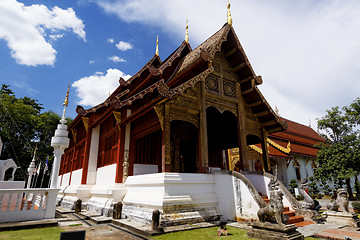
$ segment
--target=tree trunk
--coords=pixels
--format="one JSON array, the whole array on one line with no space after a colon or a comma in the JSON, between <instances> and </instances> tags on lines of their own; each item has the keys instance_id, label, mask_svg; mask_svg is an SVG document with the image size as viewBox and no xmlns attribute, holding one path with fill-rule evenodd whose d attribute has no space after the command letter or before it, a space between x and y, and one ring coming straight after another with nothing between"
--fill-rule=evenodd
<instances>
[{"instance_id":1,"label":"tree trunk","mask_svg":"<svg viewBox=\"0 0 360 240\"><path fill-rule=\"evenodd\" d=\"M353 194L350 181L350 178L346 178L346 180L347 190L349 194L349 198L350 200L353 199Z\"/></svg>"},{"instance_id":2,"label":"tree trunk","mask_svg":"<svg viewBox=\"0 0 360 240\"><path fill-rule=\"evenodd\" d=\"M355 181L355 189L358 194L360 194L360 186L357 175L354 176L355 180L354 183Z\"/></svg>"},{"instance_id":3,"label":"tree trunk","mask_svg":"<svg viewBox=\"0 0 360 240\"><path fill-rule=\"evenodd\" d=\"M359 200L360 200L360 186L359 181L357 175L355 175L355 181L354 181L355 183L354 187L355 185L356 195L356 199Z\"/></svg>"}]
</instances>

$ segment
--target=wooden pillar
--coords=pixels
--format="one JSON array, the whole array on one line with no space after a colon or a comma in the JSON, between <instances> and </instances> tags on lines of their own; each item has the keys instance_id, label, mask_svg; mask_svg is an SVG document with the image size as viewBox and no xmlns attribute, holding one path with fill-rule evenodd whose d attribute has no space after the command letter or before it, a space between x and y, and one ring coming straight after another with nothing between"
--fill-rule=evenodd
<instances>
[{"instance_id":1,"label":"wooden pillar","mask_svg":"<svg viewBox=\"0 0 360 240\"><path fill-rule=\"evenodd\" d=\"M268 147L267 139L268 135L267 131L262 126L262 140L261 145L262 143L263 160L263 164L265 172L269 172L270 168L269 156Z\"/></svg>"},{"instance_id":2,"label":"wooden pillar","mask_svg":"<svg viewBox=\"0 0 360 240\"><path fill-rule=\"evenodd\" d=\"M199 133L200 131L199 138L199 154L200 166L201 168L199 169L201 173L208 173L208 146L207 127L206 106L206 95L205 82L203 81L201 82L200 83L200 107L201 105L200 112L199 122L200 121L199 127L200 125Z\"/></svg>"},{"instance_id":3,"label":"wooden pillar","mask_svg":"<svg viewBox=\"0 0 360 240\"><path fill-rule=\"evenodd\" d=\"M165 101L164 106L163 120L162 139L162 172L171 172L171 156L170 151L171 151L170 147L171 145L170 132L171 128L170 121L170 103Z\"/></svg>"},{"instance_id":4,"label":"wooden pillar","mask_svg":"<svg viewBox=\"0 0 360 240\"><path fill-rule=\"evenodd\" d=\"M128 123L125 128L125 135L124 148L123 167L123 183L125 182L127 177L128 177L129 171L129 157L130 141L130 137L131 123ZM125 117L129 117L131 113L131 109L127 109L126 115L128 115Z\"/></svg>"},{"instance_id":5,"label":"wooden pillar","mask_svg":"<svg viewBox=\"0 0 360 240\"><path fill-rule=\"evenodd\" d=\"M237 90L238 108L237 106L238 114L238 134L239 150L239 154L240 170L244 170L248 168L247 159L248 154L247 153L247 146L246 137L245 118L246 118L244 104L243 97L242 97L240 84L237 83Z\"/></svg>"},{"instance_id":6,"label":"wooden pillar","mask_svg":"<svg viewBox=\"0 0 360 240\"><path fill-rule=\"evenodd\" d=\"M89 128L87 132L85 145L84 154L84 159L82 169L82 177L81 184L86 184L87 182L87 178L88 168L89 160L90 146L91 142L92 128Z\"/></svg>"},{"instance_id":7,"label":"wooden pillar","mask_svg":"<svg viewBox=\"0 0 360 240\"><path fill-rule=\"evenodd\" d=\"M119 126L119 136L117 145L118 145L117 159L116 176L115 182L117 183L121 183L122 182L123 174L123 169L122 165L124 154L124 149L125 133L125 129L124 127L120 127L120 123Z\"/></svg>"}]
</instances>

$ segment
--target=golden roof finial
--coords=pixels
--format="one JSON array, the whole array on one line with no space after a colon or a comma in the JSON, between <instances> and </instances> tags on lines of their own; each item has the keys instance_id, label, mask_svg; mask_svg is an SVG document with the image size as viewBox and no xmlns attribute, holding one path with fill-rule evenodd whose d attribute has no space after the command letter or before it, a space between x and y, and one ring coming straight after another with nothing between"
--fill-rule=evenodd
<instances>
[{"instance_id":1,"label":"golden roof finial","mask_svg":"<svg viewBox=\"0 0 360 240\"><path fill-rule=\"evenodd\" d=\"M231 27L232 25L232 18L230 10L230 4L229 0L228 0L227 11L227 22Z\"/></svg>"},{"instance_id":2,"label":"golden roof finial","mask_svg":"<svg viewBox=\"0 0 360 240\"><path fill-rule=\"evenodd\" d=\"M186 28L185 41L188 45L189 44L189 40L188 29L188 18L186 21Z\"/></svg>"},{"instance_id":3,"label":"golden roof finial","mask_svg":"<svg viewBox=\"0 0 360 240\"><path fill-rule=\"evenodd\" d=\"M69 83L66 96L64 102L63 101L63 106L68 106L69 91L70 87L70 83Z\"/></svg>"},{"instance_id":4,"label":"golden roof finial","mask_svg":"<svg viewBox=\"0 0 360 240\"><path fill-rule=\"evenodd\" d=\"M275 106L275 112L278 116L279 115L279 111L276 105Z\"/></svg>"},{"instance_id":5,"label":"golden roof finial","mask_svg":"<svg viewBox=\"0 0 360 240\"><path fill-rule=\"evenodd\" d=\"M156 48L156 53L155 53L158 57L159 55L159 50L158 46L159 42L158 40L158 36L157 34Z\"/></svg>"}]
</instances>

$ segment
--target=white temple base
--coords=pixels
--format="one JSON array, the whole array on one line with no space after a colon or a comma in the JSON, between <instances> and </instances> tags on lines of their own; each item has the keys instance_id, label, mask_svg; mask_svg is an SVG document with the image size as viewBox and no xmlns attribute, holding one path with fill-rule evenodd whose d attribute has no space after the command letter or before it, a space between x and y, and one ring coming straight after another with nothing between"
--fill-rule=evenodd
<instances>
[{"instance_id":1,"label":"white temple base","mask_svg":"<svg viewBox=\"0 0 360 240\"><path fill-rule=\"evenodd\" d=\"M87 203L87 210L104 216L112 216L113 205L118 202L121 201L126 193L126 188L124 184L118 183L119 184L107 185L94 185L90 192L91 196Z\"/></svg>"},{"instance_id":2,"label":"white temple base","mask_svg":"<svg viewBox=\"0 0 360 240\"><path fill-rule=\"evenodd\" d=\"M218 209L218 199L215 190L215 180L213 175L203 174L167 173L159 173L155 174L148 174L128 177L125 183L128 191L123 201L124 205L122 213L123 216L135 221L150 224L152 217L152 212L157 209L161 212L161 225L166 226L187 223L207 221L220 219L220 213Z\"/></svg>"},{"instance_id":3,"label":"white temple base","mask_svg":"<svg viewBox=\"0 0 360 240\"><path fill-rule=\"evenodd\" d=\"M25 181L0 181L0 189L24 189L25 187Z\"/></svg>"}]
</instances>

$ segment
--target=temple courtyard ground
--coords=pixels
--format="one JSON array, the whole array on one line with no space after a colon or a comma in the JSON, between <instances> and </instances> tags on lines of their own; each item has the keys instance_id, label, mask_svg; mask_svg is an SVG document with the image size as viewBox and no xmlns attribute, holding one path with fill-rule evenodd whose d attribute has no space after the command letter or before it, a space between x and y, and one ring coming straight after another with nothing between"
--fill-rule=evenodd
<instances>
[{"instance_id":1,"label":"temple courtyard ground","mask_svg":"<svg viewBox=\"0 0 360 240\"><path fill-rule=\"evenodd\" d=\"M187 239L204 239L209 240L214 239L218 239L217 232L217 223L207 223L189 224L165 228L165 234L157 236L153 236L154 232L152 232L150 226L138 224L130 222L125 219L111 221L111 218L97 217L91 217L84 213L76 214L72 211L66 211L63 209L57 209L62 214L58 214L56 219L0 224L0 239L59 239L61 231L71 232L74 231L86 231L86 239L98 240L123 239L135 240L142 239ZM333 223L326 223L315 224L316 223L300 227L296 229L304 235L306 240L317 238L328 239L345 239L360 240L360 228L345 226ZM247 223L237 222L230 222L226 225L229 226L229 234L225 239L247 239L246 232L250 227ZM320 204L325 205L329 201L320 201ZM22 229L30 229L28 230L20 230Z\"/></svg>"}]
</instances>

